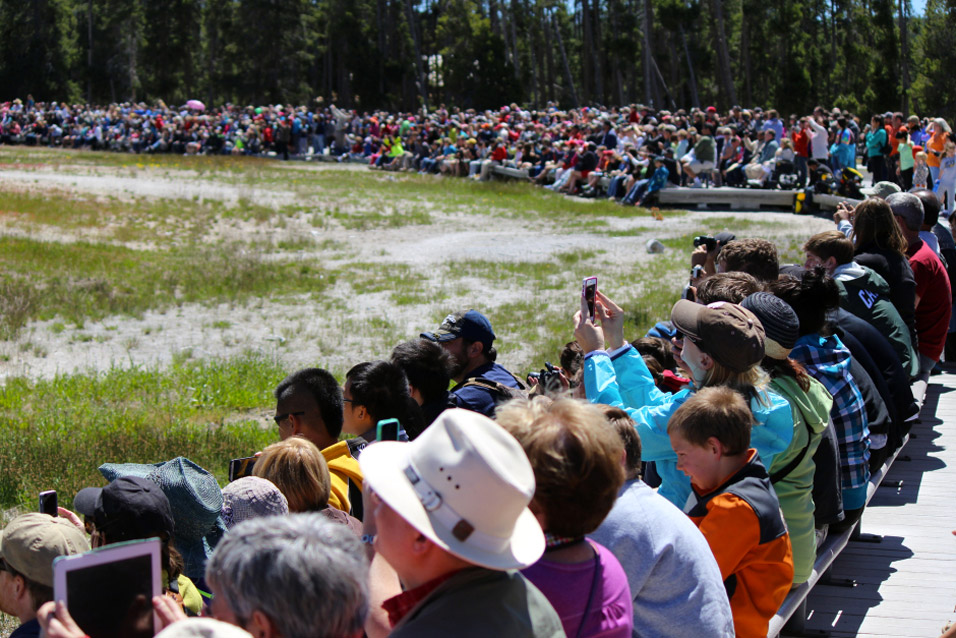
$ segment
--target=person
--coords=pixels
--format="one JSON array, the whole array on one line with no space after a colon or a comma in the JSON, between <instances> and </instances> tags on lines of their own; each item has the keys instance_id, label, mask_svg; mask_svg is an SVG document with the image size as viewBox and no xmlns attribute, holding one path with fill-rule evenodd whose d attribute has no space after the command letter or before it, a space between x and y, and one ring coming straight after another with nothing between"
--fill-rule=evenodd
<instances>
[{"instance_id":1,"label":"person","mask_svg":"<svg viewBox=\"0 0 956 638\"><path fill-rule=\"evenodd\" d=\"M769 293L757 292L743 300L741 305L755 314L765 328L765 357L761 365L771 378L770 388L789 401L793 412L794 426L793 441L787 450L777 456L772 466L767 469L789 532L793 556L794 586L806 582L811 575L816 557L815 504L813 497L815 466L814 458L829 420L832 399L822 384L809 376L804 368L788 357L799 335L799 321L795 312L782 300Z\"/></svg>"},{"instance_id":2,"label":"person","mask_svg":"<svg viewBox=\"0 0 956 638\"><path fill-rule=\"evenodd\" d=\"M65 518L55 517L43 513L33 512L18 516L9 522L0 536L0 611L18 619L20 625L10 634L11 638L38 638L40 634L40 624L37 618L39 607L53 600L54 573L53 562L56 557L79 554L88 551L90 547L85 534Z\"/></svg>"},{"instance_id":3,"label":"person","mask_svg":"<svg viewBox=\"0 0 956 638\"><path fill-rule=\"evenodd\" d=\"M769 622L790 590L794 573L791 547L788 534L771 481L757 451L749 445L753 417L747 402L738 392L726 387L707 387L686 401L673 415L667 427L668 434L678 459L678 467L691 478L693 492L684 510L701 530L715 557L728 592L734 623L735 635L739 638L763 638L767 637Z\"/></svg>"},{"instance_id":4,"label":"person","mask_svg":"<svg viewBox=\"0 0 956 638\"><path fill-rule=\"evenodd\" d=\"M919 236L924 216L921 200L911 193L898 193L890 196L887 200L907 244L907 254L915 281L915 325L918 338L917 347L920 361L919 378L926 381L942 354L947 336L952 310L952 290L948 275L939 258Z\"/></svg>"},{"instance_id":5,"label":"person","mask_svg":"<svg viewBox=\"0 0 956 638\"><path fill-rule=\"evenodd\" d=\"M650 178L638 180L622 200L622 203L643 206L646 201L656 192L664 188L667 183L669 172L665 165L663 156L654 156L654 165L655 169Z\"/></svg>"},{"instance_id":6,"label":"person","mask_svg":"<svg viewBox=\"0 0 956 638\"><path fill-rule=\"evenodd\" d=\"M556 400L541 396L529 401L515 400L501 406L496 415L497 422L518 440L528 457L535 474L535 494L530 506L546 534L545 556L521 572L543 592L558 613L567 636L598 636L630 638L633 628L631 594L623 568L609 549L584 537L594 531L612 508L625 476L620 460L624 451L621 440L607 424L601 410L594 405L567 398Z\"/></svg>"},{"instance_id":7,"label":"person","mask_svg":"<svg viewBox=\"0 0 956 638\"><path fill-rule=\"evenodd\" d=\"M901 187L904 192L912 190L913 186L914 159L913 154L913 144L910 140L906 127L897 130L894 137L899 163L897 171Z\"/></svg>"},{"instance_id":8,"label":"person","mask_svg":"<svg viewBox=\"0 0 956 638\"><path fill-rule=\"evenodd\" d=\"M450 391L449 405L475 411L490 417L494 415L497 403L518 395L511 390L524 390L524 385L509 371L496 362L497 352L493 345L496 336L487 317L476 310L472 309L465 312L458 312L448 315L436 331L422 333L419 337L438 343L450 354L453 360L451 375L456 384Z\"/></svg>"},{"instance_id":9,"label":"person","mask_svg":"<svg viewBox=\"0 0 956 638\"><path fill-rule=\"evenodd\" d=\"M915 154L914 159L913 189L926 189L929 185L929 168L927 163L928 157L927 153L919 147L914 147Z\"/></svg>"},{"instance_id":10,"label":"person","mask_svg":"<svg viewBox=\"0 0 956 638\"><path fill-rule=\"evenodd\" d=\"M222 489L224 503L222 513L226 527L231 528L245 520L258 517L287 515L289 511L288 500L275 484L268 480L257 476L245 476L232 481Z\"/></svg>"},{"instance_id":11,"label":"person","mask_svg":"<svg viewBox=\"0 0 956 638\"><path fill-rule=\"evenodd\" d=\"M744 239L735 239L722 247L716 258L717 272L723 272L742 271L751 275L761 282L770 282L777 278L779 271L779 262L776 247L774 243L765 239L757 238L746 238Z\"/></svg>"},{"instance_id":12,"label":"person","mask_svg":"<svg viewBox=\"0 0 956 638\"><path fill-rule=\"evenodd\" d=\"M605 417L624 443L625 481L609 514L589 537L607 548L617 557L625 571L633 601L633 638L649 638L666 635L675 638L696 638L703 635L721 638L733 636L733 622L728 599L717 564L705 539L690 519L641 480L641 446L634 422L623 409L601 405Z\"/></svg>"},{"instance_id":13,"label":"person","mask_svg":"<svg viewBox=\"0 0 956 638\"><path fill-rule=\"evenodd\" d=\"M332 374L321 368L306 368L289 375L275 388L276 408L273 419L278 427L281 441L297 435L308 440L319 448L327 464L331 483L330 506L348 513L352 511L353 503L361 502L362 474L357 462L350 452L347 441L337 441L343 426L343 399L340 387Z\"/></svg>"},{"instance_id":14,"label":"person","mask_svg":"<svg viewBox=\"0 0 956 638\"><path fill-rule=\"evenodd\" d=\"M929 187L933 186L939 177L941 160L945 152L945 144L952 130L944 118L937 118L927 125L926 132L931 135L925 144L925 149L928 154L927 161L930 174L930 180Z\"/></svg>"},{"instance_id":15,"label":"person","mask_svg":"<svg viewBox=\"0 0 956 638\"><path fill-rule=\"evenodd\" d=\"M705 122L701 128L701 133L691 152L681 158L681 166L683 171L692 182L694 186L700 186L699 174L713 170L716 164L717 154L715 140L712 135L713 129L711 124Z\"/></svg>"},{"instance_id":16,"label":"person","mask_svg":"<svg viewBox=\"0 0 956 638\"><path fill-rule=\"evenodd\" d=\"M330 473L321 451L310 441L301 437L292 437L267 446L256 460L253 470L253 475L274 485L286 499L289 512L323 511L328 505L330 496Z\"/></svg>"},{"instance_id":17,"label":"person","mask_svg":"<svg viewBox=\"0 0 956 638\"><path fill-rule=\"evenodd\" d=\"M373 548L395 570L403 586L384 602L394 638L468 637L507 636L512 638L565 636L560 618L545 596L516 570L535 564L545 551L545 538L538 521L528 507L535 493L534 471L519 443L499 425L483 415L465 409L449 409L412 442L380 442L368 447L359 459L369 491L368 513L375 530Z\"/></svg>"},{"instance_id":18,"label":"person","mask_svg":"<svg viewBox=\"0 0 956 638\"><path fill-rule=\"evenodd\" d=\"M451 355L437 343L422 338L418 338L396 345L392 352L391 361L403 371L407 379L410 396L420 405L424 427L429 426L448 405L448 390L451 379L450 372L452 365ZM410 440L416 438L419 433L409 433Z\"/></svg>"},{"instance_id":19,"label":"person","mask_svg":"<svg viewBox=\"0 0 956 638\"><path fill-rule=\"evenodd\" d=\"M315 512L248 520L233 528L216 549L207 565L206 578L214 594L211 609L213 618L241 627L257 637L310 638L360 638L369 609L368 563L359 539L342 526L334 524Z\"/></svg>"},{"instance_id":20,"label":"person","mask_svg":"<svg viewBox=\"0 0 956 638\"><path fill-rule=\"evenodd\" d=\"M912 344L918 344L915 321L915 282L906 252L907 242L894 218L893 211L883 199L869 197L850 211L846 209L838 210L834 217L838 220L838 230L851 237L854 244L854 262L873 270L889 284L891 300L909 330ZM852 213L852 225L848 220Z\"/></svg>"},{"instance_id":21,"label":"person","mask_svg":"<svg viewBox=\"0 0 956 638\"><path fill-rule=\"evenodd\" d=\"M184 571L183 558L176 546L174 535L175 523L170 501L159 485L150 480L136 476L120 476L103 488L90 487L79 490L73 502L77 510L93 522L92 544L93 548L134 540L158 537L162 543L160 563L164 593L172 595L187 613L197 616L203 607L202 593Z\"/></svg>"},{"instance_id":22,"label":"person","mask_svg":"<svg viewBox=\"0 0 956 638\"><path fill-rule=\"evenodd\" d=\"M836 282L840 293L840 306L877 327L892 345L904 368L912 379L919 371L919 363L908 328L890 300L890 289L886 281L872 270L854 262L853 243L836 229L815 234L804 244L803 249L806 255L805 268L810 269L821 265Z\"/></svg>"},{"instance_id":23,"label":"person","mask_svg":"<svg viewBox=\"0 0 956 638\"><path fill-rule=\"evenodd\" d=\"M844 521L830 527L836 530L851 527L859 520L866 502L869 477L870 441L869 425L863 396L851 371L852 359L848 350L836 335L830 333L827 324L827 312L839 305L839 295L836 285L821 267L804 273L800 278L785 276L770 285L769 290L792 308L798 317L800 334L789 356L802 365L810 375L822 383L833 398L830 414L839 441Z\"/></svg>"},{"instance_id":24,"label":"person","mask_svg":"<svg viewBox=\"0 0 956 638\"><path fill-rule=\"evenodd\" d=\"M944 146L944 155L940 159L937 195L941 203L944 216L948 217L956 207L954 204L954 198L956 198L956 144L952 141L947 141Z\"/></svg>"},{"instance_id":25,"label":"person","mask_svg":"<svg viewBox=\"0 0 956 638\"><path fill-rule=\"evenodd\" d=\"M423 428L420 410L410 395L407 379L399 367L388 361L361 362L348 370L343 390L344 414L343 433L354 435L350 442L350 449L356 458L368 443L376 441L377 435L376 427L379 421L392 418L397 419L400 425L399 437L406 441L408 437L405 432L409 429L417 435Z\"/></svg>"},{"instance_id":26,"label":"person","mask_svg":"<svg viewBox=\"0 0 956 638\"><path fill-rule=\"evenodd\" d=\"M624 408L636 423L647 460L654 460L662 482L658 492L676 506L682 507L690 494L690 481L676 467L676 457L666 433L667 423L673 412L699 389L713 385L723 385L733 388L749 399L757 424L752 433L754 446L766 463L772 463L774 456L787 448L793 436L793 421L789 404L781 397L765 389L768 379L758 365L764 357L764 332L757 319L748 311L736 305L722 302L705 306L686 300L679 300L672 309L671 320L680 334L673 340L675 359L691 382L691 386L673 395L659 391L641 356L623 338L623 310L599 291L596 312L601 328L589 320L585 309L575 316L575 336L587 353L584 378L587 398L594 403L603 403ZM604 351L606 331L609 349Z\"/></svg>"},{"instance_id":27,"label":"person","mask_svg":"<svg viewBox=\"0 0 956 638\"><path fill-rule=\"evenodd\" d=\"M869 129L865 136L867 168L871 173L872 179L871 185L875 186L879 182L885 181L887 176L886 149L890 146L886 131L883 125L883 119L881 115L873 115Z\"/></svg>"}]
</instances>

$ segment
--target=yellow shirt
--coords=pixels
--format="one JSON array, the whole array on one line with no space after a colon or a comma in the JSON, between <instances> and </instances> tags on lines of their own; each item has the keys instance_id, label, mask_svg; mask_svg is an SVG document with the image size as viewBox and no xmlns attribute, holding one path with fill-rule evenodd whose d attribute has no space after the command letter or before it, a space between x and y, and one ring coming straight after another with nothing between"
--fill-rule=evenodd
<instances>
[{"instance_id":1,"label":"yellow shirt","mask_svg":"<svg viewBox=\"0 0 956 638\"><path fill-rule=\"evenodd\" d=\"M349 480L355 482L360 490L363 484L363 477L357 460L352 457L346 441L341 441L320 451L329 466L331 488L328 506L350 513L351 507L349 499Z\"/></svg>"}]
</instances>

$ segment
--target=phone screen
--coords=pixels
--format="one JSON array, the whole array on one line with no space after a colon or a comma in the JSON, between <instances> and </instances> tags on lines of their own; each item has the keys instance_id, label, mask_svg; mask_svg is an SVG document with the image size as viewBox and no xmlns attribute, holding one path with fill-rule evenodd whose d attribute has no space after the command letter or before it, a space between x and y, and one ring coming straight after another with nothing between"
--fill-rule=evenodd
<instances>
[{"instance_id":1,"label":"phone screen","mask_svg":"<svg viewBox=\"0 0 956 638\"><path fill-rule=\"evenodd\" d=\"M398 420L393 418L380 420L377 425L377 441L398 441L399 437L400 425Z\"/></svg>"},{"instance_id":2,"label":"phone screen","mask_svg":"<svg viewBox=\"0 0 956 638\"><path fill-rule=\"evenodd\" d=\"M58 505L57 492L54 490L48 490L39 493L39 511L42 513L48 514L55 517L59 515L57 511Z\"/></svg>"},{"instance_id":3,"label":"phone screen","mask_svg":"<svg viewBox=\"0 0 956 638\"><path fill-rule=\"evenodd\" d=\"M587 303L589 318L593 323L595 316L595 303L597 284L597 277L588 277L583 280L583 286L582 293Z\"/></svg>"},{"instance_id":4,"label":"phone screen","mask_svg":"<svg viewBox=\"0 0 956 638\"><path fill-rule=\"evenodd\" d=\"M231 482L241 477L251 476L257 457L253 456L241 458L232 459L229 464L229 481Z\"/></svg>"}]
</instances>

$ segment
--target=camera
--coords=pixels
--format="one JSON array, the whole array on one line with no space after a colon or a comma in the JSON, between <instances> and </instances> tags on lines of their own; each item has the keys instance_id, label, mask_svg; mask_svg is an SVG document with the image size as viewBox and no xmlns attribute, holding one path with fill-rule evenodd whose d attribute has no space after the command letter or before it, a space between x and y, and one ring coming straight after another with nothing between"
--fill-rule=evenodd
<instances>
[{"instance_id":1,"label":"camera","mask_svg":"<svg viewBox=\"0 0 956 638\"><path fill-rule=\"evenodd\" d=\"M715 250L717 246L717 241L715 238L708 236L698 236L693 239L693 244L695 248L702 245L706 246L707 251L711 252Z\"/></svg>"},{"instance_id":2,"label":"camera","mask_svg":"<svg viewBox=\"0 0 956 638\"><path fill-rule=\"evenodd\" d=\"M562 386L560 378L560 369L556 367L550 362L545 362L545 367L538 372L532 372L528 374L528 379L537 379L537 384L541 391L545 393L558 393L562 390Z\"/></svg>"}]
</instances>

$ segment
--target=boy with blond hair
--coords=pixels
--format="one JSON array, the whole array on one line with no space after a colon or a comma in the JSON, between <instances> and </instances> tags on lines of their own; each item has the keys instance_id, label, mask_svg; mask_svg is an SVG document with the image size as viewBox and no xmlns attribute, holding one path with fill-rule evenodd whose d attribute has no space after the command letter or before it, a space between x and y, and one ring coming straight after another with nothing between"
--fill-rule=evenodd
<instances>
[{"instance_id":1,"label":"boy with blond hair","mask_svg":"<svg viewBox=\"0 0 956 638\"><path fill-rule=\"evenodd\" d=\"M716 386L702 389L684 403L673 415L668 426L668 434L677 457L677 467L690 477L693 490L684 509L704 535L718 564L730 602L736 636L740 638L766 637L769 623L790 589L794 573L789 537L769 476L755 449L750 448L750 434L753 418L747 402L739 393L729 388Z\"/></svg>"}]
</instances>

